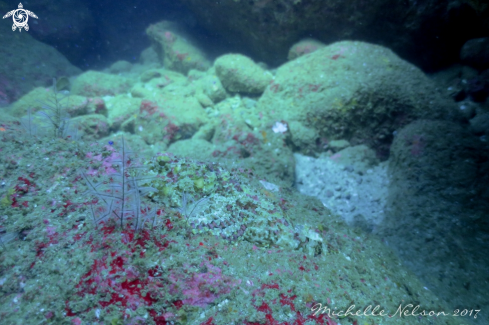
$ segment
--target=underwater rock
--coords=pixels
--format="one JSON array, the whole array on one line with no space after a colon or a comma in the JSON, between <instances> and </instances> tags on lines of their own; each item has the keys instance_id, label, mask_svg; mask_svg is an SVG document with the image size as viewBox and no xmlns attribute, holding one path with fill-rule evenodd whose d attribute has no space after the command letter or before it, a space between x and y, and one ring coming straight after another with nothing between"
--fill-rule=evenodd
<instances>
[{"instance_id":1,"label":"underwater rock","mask_svg":"<svg viewBox=\"0 0 489 325\"><path fill-rule=\"evenodd\" d=\"M197 99L190 97L173 96L169 94L160 95L155 97L155 100L142 100L139 109L139 113L126 121L122 127L123 130L140 136L145 140L147 144L154 144L158 143L167 146L176 141L190 138L198 131L200 127L208 122L208 118Z\"/></svg>"},{"instance_id":2,"label":"underwater rock","mask_svg":"<svg viewBox=\"0 0 489 325\"><path fill-rule=\"evenodd\" d=\"M317 50L326 46L325 44L319 41L312 39L304 39L294 44L289 50L289 52L287 58L288 60L292 60L303 55L311 53Z\"/></svg>"},{"instance_id":3,"label":"underwater rock","mask_svg":"<svg viewBox=\"0 0 489 325\"><path fill-rule=\"evenodd\" d=\"M211 66L210 62L206 59L205 55L192 41L190 36L182 34L172 23L165 21L148 26L146 32L153 44L153 48L157 53L161 63L165 68L186 74L189 70L194 69L206 71Z\"/></svg>"},{"instance_id":4,"label":"underwater rock","mask_svg":"<svg viewBox=\"0 0 489 325\"><path fill-rule=\"evenodd\" d=\"M215 149L214 145L208 141L202 139L196 138L191 138L193 139L188 139L177 141L171 144L166 151L171 153L177 156L191 158L198 158L203 161L213 161L212 153Z\"/></svg>"},{"instance_id":5,"label":"underwater rock","mask_svg":"<svg viewBox=\"0 0 489 325\"><path fill-rule=\"evenodd\" d=\"M273 78L272 74L259 66L246 56L238 54L226 54L216 59L214 63L216 74L219 78L226 89L231 92L257 94L261 94L265 89Z\"/></svg>"},{"instance_id":6,"label":"underwater rock","mask_svg":"<svg viewBox=\"0 0 489 325\"><path fill-rule=\"evenodd\" d=\"M421 70L401 59L390 50L381 46L359 42L344 41L332 44L307 55L300 57L281 66L277 69L275 77L258 101L258 110L265 113L271 121L278 118L287 122L297 121L306 127L315 130L321 138L325 138L329 140L346 139L354 145L363 143L376 148L379 155L385 157L394 132L399 127L419 118L457 119L461 118L460 112L454 103L440 94L433 83Z\"/></svg>"},{"instance_id":7,"label":"underwater rock","mask_svg":"<svg viewBox=\"0 0 489 325\"><path fill-rule=\"evenodd\" d=\"M463 63L475 68L479 70L483 70L489 68L489 36L484 38L479 38L470 40L465 43L460 51L460 58Z\"/></svg>"},{"instance_id":8,"label":"underwater rock","mask_svg":"<svg viewBox=\"0 0 489 325\"><path fill-rule=\"evenodd\" d=\"M487 112L479 112L475 117L470 120L470 128L473 133L477 135L485 135L485 136L489 135L489 113Z\"/></svg>"},{"instance_id":9,"label":"underwater rock","mask_svg":"<svg viewBox=\"0 0 489 325\"><path fill-rule=\"evenodd\" d=\"M292 149L286 145L287 134L278 133L274 133L271 127L266 129L260 129L253 125L260 125L260 120L256 117L260 116L260 112L256 106L246 106L246 101L243 102L239 97L233 97L225 100L214 106L219 113L214 120L214 130L211 141L215 146L215 150L211 153L215 159L224 163L226 161L233 166L245 166L254 169L257 174L266 177L278 178L290 184L293 183L295 163L293 156Z\"/></svg>"},{"instance_id":10,"label":"underwater rock","mask_svg":"<svg viewBox=\"0 0 489 325\"><path fill-rule=\"evenodd\" d=\"M159 66L160 62L158 58L158 55L152 46L150 46L141 52L139 60L142 64L146 66L150 65Z\"/></svg>"},{"instance_id":11,"label":"underwater rock","mask_svg":"<svg viewBox=\"0 0 489 325\"><path fill-rule=\"evenodd\" d=\"M398 132L391 147L391 155L388 168L390 180L384 223L378 229L379 233L399 255L405 265L417 274L438 296L442 296L453 304L461 299L468 304L486 304L479 299L489 290L485 280L489 263L488 255L484 253L488 244L481 238L487 238L489 230L487 226L488 196L487 186L488 182L487 164L479 164L478 161L487 161L487 144L481 141L465 127L449 121L439 121L419 120L408 125ZM464 254L462 263L459 254Z\"/></svg>"},{"instance_id":12,"label":"underwater rock","mask_svg":"<svg viewBox=\"0 0 489 325\"><path fill-rule=\"evenodd\" d=\"M201 92L211 100L215 104L220 102L226 98L227 94L225 89L220 80L216 75L211 74L207 74L200 78L195 81L196 91Z\"/></svg>"},{"instance_id":13,"label":"underwater rock","mask_svg":"<svg viewBox=\"0 0 489 325\"><path fill-rule=\"evenodd\" d=\"M469 85L468 80L475 79L478 77L479 73L476 69L468 66L459 64L455 64L445 69L429 75L430 78L438 84L441 89L443 93L452 98L457 102L459 102L468 99L468 91ZM470 119L471 116L464 112L465 117Z\"/></svg>"},{"instance_id":14,"label":"underwater rock","mask_svg":"<svg viewBox=\"0 0 489 325\"><path fill-rule=\"evenodd\" d=\"M113 96L122 93L127 93L130 89L134 81L123 77L96 71L87 71L78 76L72 83L71 92L74 94L90 97Z\"/></svg>"},{"instance_id":15,"label":"underwater rock","mask_svg":"<svg viewBox=\"0 0 489 325\"><path fill-rule=\"evenodd\" d=\"M110 128L108 119L104 115L98 114L90 114L77 117L70 120L70 125L71 125L79 130L83 133L83 139L87 141L91 141L95 140L100 139L109 135Z\"/></svg>"},{"instance_id":16,"label":"underwater rock","mask_svg":"<svg viewBox=\"0 0 489 325\"><path fill-rule=\"evenodd\" d=\"M221 165L161 154L150 160L138 160L132 150L143 151L144 143L130 141L136 147L120 152L121 136L95 143L32 138L20 133L16 139L4 135L3 149L0 163L11 166L6 172L0 204L2 211L2 226L6 233L20 235L2 246L0 290L4 299L0 306L3 323L17 323L20 318L25 325L44 323L69 324L101 323L114 324L163 324L167 323L214 324L278 323L311 324L358 324L369 319L361 313L366 306L375 304L393 316L401 303L410 311L409 303L420 304L423 309L450 313L452 309L403 268L399 260L376 238L349 228L316 199L299 194L289 186L278 183L263 185L251 170L238 168L228 170ZM137 184L158 188L158 195L140 194L136 202L126 202L125 209L120 208L128 227L121 226L117 217L92 220L105 207L114 207L103 198L111 198L117 203L121 179L128 181L131 189ZM408 325L458 325L452 317L386 317L388 323ZM360 314L341 318L323 310L332 304L344 311L355 302ZM137 231L129 224L136 213L155 216ZM92 194L103 183L108 192L98 191L97 201ZM207 203L193 213L194 200ZM124 163L131 172L119 173ZM14 156L22 157L22 163L15 164ZM136 170L139 181L134 181Z\"/></svg>"},{"instance_id":17,"label":"underwater rock","mask_svg":"<svg viewBox=\"0 0 489 325\"><path fill-rule=\"evenodd\" d=\"M300 152L307 155L313 153L316 145L316 141L318 138L318 134L315 129L306 127L301 123L297 121L293 121L287 125L290 127L291 139L294 146L294 151Z\"/></svg>"},{"instance_id":18,"label":"underwater rock","mask_svg":"<svg viewBox=\"0 0 489 325\"><path fill-rule=\"evenodd\" d=\"M98 114L107 115L107 111L104 102L101 98L87 98L87 97L60 92L59 98L62 109L72 117L88 114ZM32 90L13 103L9 112L12 116L19 117L26 115L29 109L33 113L43 110L44 103L48 103L52 99L53 93L51 88L38 87Z\"/></svg>"},{"instance_id":19,"label":"underwater rock","mask_svg":"<svg viewBox=\"0 0 489 325\"><path fill-rule=\"evenodd\" d=\"M108 114L108 119L110 126L112 132L117 131L121 126L125 122L130 118L138 114L139 110L142 100L139 98L133 98L128 96L124 94L121 94L114 97L106 98L105 103L107 108Z\"/></svg>"},{"instance_id":20,"label":"underwater rock","mask_svg":"<svg viewBox=\"0 0 489 325\"><path fill-rule=\"evenodd\" d=\"M109 68L109 72L115 74L117 74L131 71L133 65L129 62L124 60L119 60L111 65Z\"/></svg>"},{"instance_id":21,"label":"underwater rock","mask_svg":"<svg viewBox=\"0 0 489 325\"><path fill-rule=\"evenodd\" d=\"M144 71L140 76L141 82L145 83L155 78L158 78L162 76L161 72L156 69L151 69Z\"/></svg>"}]
</instances>

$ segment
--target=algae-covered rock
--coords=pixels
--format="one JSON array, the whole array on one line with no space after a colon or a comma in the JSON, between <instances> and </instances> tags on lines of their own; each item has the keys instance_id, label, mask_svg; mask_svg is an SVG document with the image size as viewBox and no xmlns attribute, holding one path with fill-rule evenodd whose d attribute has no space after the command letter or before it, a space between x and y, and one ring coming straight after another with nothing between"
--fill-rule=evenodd
<instances>
[{"instance_id":1,"label":"algae-covered rock","mask_svg":"<svg viewBox=\"0 0 489 325\"><path fill-rule=\"evenodd\" d=\"M131 71L133 65L129 62L124 60L119 60L111 65L109 68L110 73L117 74L123 73Z\"/></svg>"},{"instance_id":2,"label":"algae-covered rock","mask_svg":"<svg viewBox=\"0 0 489 325\"><path fill-rule=\"evenodd\" d=\"M149 100L157 100L169 93L172 97L178 96L187 97L194 93L194 89L183 74L174 71L163 69L150 69L141 74L141 82L136 83L131 90L131 94L133 97L142 98Z\"/></svg>"},{"instance_id":3,"label":"algae-covered rock","mask_svg":"<svg viewBox=\"0 0 489 325\"><path fill-rule=\"evenodd\" d=\"M42 87L37 87L27 93L14 103L9 111L11 115L18 117L22 116L26 114L29 109L33 112L42 110L43 102L47 102L53 98L53 93L51 89Z\"/></svg>"},{"instance_id":4,"label":"algae-covered rock","mask_svg":"<svg viewBox=\"0 0 489 325\"><path fill-rule=\"evenodd\" d=\"M272 74L259 66L246 56L238 54L228 54L220 57L214 63L216 74L219 78L224 86L228 91L242 93L261 94L273 78Z\"/></svg>"},{"instance_id":5,"label":"algae-covered rock","mask_svg":"<svg viewBox=\"0 0 489 325\"><path fill-rule=\"evenodd\" d=\"M137 116L141 105L141 99L137 98L132 98L126 95L118 95L108 100L107 101L108 117L108 121L112 130L118 130L122 124L126 121L131 117Z\"/></svg>"},{"instance_id":6,"label":"algae-covered rock","mask_svg":"<svg viewBox=\"0 0 489 325\"><path fill-rule=\"evenodd\" d=\"M430 118L449 119L458 118L458 110L454 103L440 94L431 80L426 77L421 70L401 59L388 49L367 43L344 41L335 43L289 62L278 68L273 82L268 86L258 102L259 111L267 112L272 122L278 119L288 122L299 121L306 127L316 130L320 136L330 140L345 139L355 145L362 143L377 146L379 152L385 155L387 145L391 142L393 132L399 127L417 118Z\"/></svg>"},{"instance_id":7,"label":"algae-covered rock","mask_svg":"<svg viewBox=\"0 0 489 325\"><path fill-rule=\"evenodd\" d=\"M90 141L100 139L109 135L110 128L108 119L104 115L98 114L91 114L87 115L81 116L71 119L70 124L75 127L83 133L83 139Z\"/></svg>"},{"instance_id":8,"label":"algae-covered rock","mask_svg":"<svg viewBox=\"0 0 489 325\"><path fill-rule=\"evenodd\" d=\"M288 53L287 59L292 60L304 55L311 53L317 50L326 46L325 44L319 41L312 39L304 39L293 45L290 49Z\"/></svg>"},{"instance_id":9,"label":"algae-covered rock","mask_svg":"<svg viewBox=\"0 0 489 325\"><path fill-rule=\"evenodd\" d=\"M288 124L289 129L291 134L291 140L294 146L295 151L301 152L305 154L311 154L314 150L316 145L316 141L318 138L318 134L315 129L306 127L301 123L297 121L293 121Z\"/></svg>"},{"instance_id":10,"label":"algae-covered rock","mask_svg":"<svg viewBox=\"0 0 489 325\"><path fill-rule=\"evenodd\" d=\"M150 69L145 71L141 74L140 78L143 83L145 83L149 81L154 78L158 78L162 75L159 69Z\"/></svg>"},{"instance_id":11,"label":"algae-covered rock","mask_svg":"<svg viewBox=\"0 0 489 325\"><path fill-rule=\"evenodd\" d=\"M468 40L463 46L460 51L460 57L462 62L479 70L483 70L489 68L489 49L488 51L489 43L489 38L486 37Z\"/></svg>"},{"instance_id":12,"label":"algae-covered rock","mask_svg":"<svg viewBox=\"0 0 489 325\"><path fill-rule=\"evenodd\" d=\"M206 59L205 55L198 47L193 44L189 35L184 35L180 32L169 22L164 21L149 26L146 31L153 44L153 48L156 52L161 62L165 68L186 74L190 69L206 70L211 66L210 62Z\"/></svg>"},{"instance_id":13,"label":"algae-covered rock","mask_svg":"<svg viewBox=\"0 0 489 325\"><path fill-rule=\"evenodd\" d=\"M61 91L57 93L58 103L61 110L73 117L89 114L100 114L107 115L107 111L103 99L99 98L87 98L83 96L75 95ZM16 117L20 117L26 115L29 109L33 113L46 110L46 106L54 107L56 102L54 99L54 93L51 88L38 87L28 93L15 102L9 110L10 114Z\"/></svg>"},{"instance_id":14,"label":"algae-covered rock","mask_svg":"<svg viewBox=\"0 0 489 325\"><path fill-rule=\"evenodd\" d=\"M489 287L486 278L489 262L488 255L484 253L487 248L487 242L481 238L487 238L487 211L489 211L487 186L488 182L487 164L478 165L477 161L487 161L487 145L463 127L452 122L440 121L418 120L408 125L398 132L391 147L391 158L389 162L389 170L390 180L385 219L379 232L397 252L406 266L415 272L437 295L445 297L454 305L463 302L483 307L489 305L489 300L485 298Z\"/></svg>"},{"instance_id":15,"label":"algae-covered rock","mask_svg":"<svg viewBox=\"0 0 489 325\"><path fill-rule=\"evenodd\" d=\"M202 107L207 108L205 107L210 107L214 106L214 103L211 98L201 91L197 91L194 96L202 106Z\"/></svg>"},{"instance_id":16,"label":"algae-covered rock","mask_svg":"<svg viewBox=\"0 0 489 325\"><path fill-rule=\"evenodd\" d=\"M148 66L146 65L158 66L160 65L158 57L158 55L152 46L150 46L141 52L140 58L140 62L144 65Z\"/></svg>"},{"instance_id":17,"label":"algae-covered rock","mask_svg":"<svg viewBox=\"0 0 489 325\"><path fill-rule=\"evenodd\" d=\"M212 153L215 149L214 145L208 141L202 139L196 138L181 140L176 142L172 144L168 147L167 151L177 156L183 157L187 157L204 161L212 161L213 158Z\"/></svg>"},{"instance_id":18,"label":"algae-covered rock","mask_svg":"<svg viewBox=\"0 0 489 325\"><path fill-rule=\"evenodd\" d=\"M227 97L227 93L220 80L217 76L208 74L204 76L195 81L197 90L202 92L206 96L211 99L213 103L217 103L223 100Z\"/></svg>"},{"instance_id":19,"label":"algae-covered rock","mask_svg":"<svg viewBox=\"0 0 489 325\"><path fill-rule=\"evenodd\" d=\"M168 145L176 141L191 138L199 129L203 125L208 121L208 118L199 102L193 97L189 97L173 96L169 94L159 94L154 97L157 100L142 100L139 109L139 114L125 122L122 128L126 131L139 135L149 144L159 143L164 145Z\"/></svg>"},{"instance_id":20,"label":"algae-covered rock","mask_svg":"<svg viewBox=\"0 0 489 325\"><path fill-rule=\"evenodd\" d=\"M73 82L71 89L73 94L90 97L111 96L122 93L127 93L131 87L133 83L131 80L123 77L105 73L94 71L87 71L76 78Z\"/></svg>"},{"instance_id":21,"label":"algae-covered rock","mask_svg":"<svg viewBox=\"0 0 489 325\"><path fill-rule=\"evenodd\" d=\"M259 126L261 122L256 107L246 107L240 98L234 97L226 100L216 105L217 113L214 118L215 124L213 131L211 142L215 145L215 149L212 153L213 157L223 163L228 164L244 166L254 169L258 175L264 177L277 178L292 183L294 178L294 170L295 164L291 148L286 145L286 135L278 133L274 133L272 129L263 129L254 126Z\"/></svg>"},{"instance_id":22,"label":"algae-covered rock","mask_svg":"<svg viewBox=\"0 0 489 325\"><path fill-rule=\"evenodd\" d=\"M143 144L131 136L132 149L117 136L101 143L25 138L19 140L4 135L2 157L22 156L22 164L7 158L8 171L2 170L6 186L0 193L2 208L2 284L0 288L0 311L3 323L16 324L20 318L25 325L45 323L48 318L51 323L158 324L165 322L199 324L293 323L300 324L363 324L378 323L406 325L455 325L457 320L450 316L434 316L417 317L410 315L417 304L421 310L451 313L455 307L447 305L420 283L378 239L349 228L316 199L301 195L288 185L259 180L250 169L227 169L218 164L161 154L152 159L139 160L136 154ZM150 213L154 217L136 230L130 224L136 215ZM370 305L386 312L383 316L364 315L363 310ZM139 200L127 200L124 210L118 205L121 196L129 199L135 195ZM353 306L355 314L343 317L336 314ZM132 190L120 194L121 185ZM326 307L336 310L335 315L327 312ZM111 215L117 209L121 214ZM121 178L129 183L120 184Z\"/></svg>"}]
</instances>

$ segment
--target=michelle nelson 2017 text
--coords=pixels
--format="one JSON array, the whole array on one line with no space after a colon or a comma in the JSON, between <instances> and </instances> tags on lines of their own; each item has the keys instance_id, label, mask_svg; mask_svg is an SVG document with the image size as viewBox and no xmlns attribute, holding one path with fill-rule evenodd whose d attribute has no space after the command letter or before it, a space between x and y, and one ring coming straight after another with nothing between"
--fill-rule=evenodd
<instances>
[{"instance_id":1,"label":"michelle nelson 2017 text","mask_svg":"<svg viewBox=\"0 0 489 325\"><path fill-rule=\"evenodd\" d=\"M480 309L456 309L452 312L437 311L420 309L422 308L418 305L407 304L404 307L401 303L394 314L388 313L378 305L374 307L370 305L364 308L358 308L357 310L355 305L351 305L345 310L337 310L336 306L333 310L329 306L324 306L320 303L316 303L311 309L314 313L315 317L318 313L322 314L326 313L328 317L341 317L354 316L387 317L391 318L396 317L406 317L415 316L413 317L422 316L439 316L467 317L476 319Z\"/></svg>"}]
</instances>

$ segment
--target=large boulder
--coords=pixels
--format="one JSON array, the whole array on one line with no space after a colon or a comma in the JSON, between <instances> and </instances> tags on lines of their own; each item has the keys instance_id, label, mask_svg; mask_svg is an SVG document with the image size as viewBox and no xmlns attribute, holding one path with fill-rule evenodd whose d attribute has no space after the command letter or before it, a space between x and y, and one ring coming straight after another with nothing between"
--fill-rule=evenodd
<instances>
[{"instance_id":1,"label":"large boulder","mask_svg":"<svg viewBox=\"0 0 489 325\"><path fill-rule=\"evenodd\" d=\"M303 55L314 52L315 51L320 48L322 48L326 45L321 42L317 41L316 40L307 38L307 39L300 40L299 42L293 45L292 46L289 50L289 52L287 58L288 60L292 60Z\"/></svg>"},{"instance_id":2,"label":"large boulder","mask_svg":"<svg viewBox=\"0 0 489 325\"><path fill-rule=\"evenodd\" d=\"M247 57L239 54L228 54L220 57L214 63L216 74L226 89L231 92L258 94L262 93L268 85L272 79L272 74L266 71Z\"/></svg>"},{"instance_id":3,"label":"large boulder","mask_svg":"<svg viewBox=\"0 0 489 325\"><path fill-rule=\"evenodd\" d=\"M416 273L436 295L445 297L454 307L462 301L467 305L476 305L480 308L487 307L489 303L486 292L489 288L486 271L489 265L489 259L487 253L487 239L489 234L488 203L489 193L488 188L487 145L461 126L453 122L420 120L410 124L398 132L392 145L388 169L390 179L385 218L378 232L398 254L406 265Z\"/></svg>"},{"instance_id":4,"label":"large boulder","mask_svg":"<svg viewBox=\"0 0 489 325\"><path fill-rule=\"evenodd\" d=\"M169 22L163 21L149 26L146 31L161 62L165 68L186 74L190 69L205 70L210 67L210 63L206 58L205 54L196 46L196 42L192 40L190 35L184 33L173 24Z\"/></svg>"},{"instance_id":5,"label":"large boulder","mask_svg":"<svg viewBox=\"0 0 489 325\"><path fill-rule=\"evenodd\" d=\"M459 114L458 109L454 103L439 93L432 81L425 76L422 71L401 59L390 50L383 47L361 42L344 41L333 44L285 64L278 68L275 77L258 101L258 110L269 116L268 123L272 124L281 119L290 124L295 121L300 122L301 127L317 131L317 142L339 139L349 140L353 145L360 144L375 145L379 154L386 154L395 130L415 119L424 118L436 118L443 119L458 118Z\"/></svg>"},{"instance_id":6,"label":"large boulder","mask_svg":"<svg viewBox=\"0 0 489 325\"><path fill-rule=\"evenodd\" d=\"M5 185L0 198L2 233L0 308L3 324L269 324L373 324L372 308L383 315L375 317L376 323L401 325L461 325L457 318L446 316L409 317L422 312L451 312L456 306L449 306L422 285L378 239L349 228L316 199L298 194L290 187L263 181L253 175L253 171L239 168L228 170L219 164L160 154L150 160L138 158L136 154L144 150L144 145L131 137L123 146L121 137L112 137L96 143L85 141L55 141L14 136L4 132L0 159ZM120 194L125 205L113 204ZM151 222L136 223L140 217ZM353 315L341 317L348 310Z\"/></svg>"},{"instance_id":7,"label":"large boulder","mask_svg":"<svg viewBox=\"0 0 489 325\"><path fill-rule=\"evenodd\" d=\"M131 80L124 77L95 71L87 71L76 78L73 83L71 90L73 94L91 97L102 96L113 96L117 94L125 93L129 91L133 83Z\"/></svg>"},{"instance_id":8,"label":"large boulder","mask_svg":"<svg viewBox=\"0 0 489 325\"><path fill-rule=\"evenodd\" d=\"M141 100L138 113L131 117L121 125L122 130L128 132L141 136L147 144L160 146L161 148L165 148L172 143L177 141L191 138L199 129L203 125L208 122L208 118L198 101L193 97L183 98L179 96L173 96L169 94L160 94L151 99Z\"/></svg>"},{"instance_id":9,"label":"large boulder","mask_svg":"<svg viewBox=\"0 0 489 325\"><path fill-rule=\"evenodd\" d=\"M482 70L489 68L489 37L485 37L483 38L471 39L464 44L461 50L460 55L462 62L477 69Z\"/></svg>"},{"instance_id":10,"label":"large boulder","mask_svg":"<svg viewBox=\"0 0 489 325\"><path fill-rule=\"evenodd\" d=\"M74 94L68 95L61 93L55 94L51 88L38 87L29 92L14 103L13 103L8 111L13 116L18 118L28 114L29 112L34 113L41 111L45 111L48 106L53 107L57 97L60 107L72 117L89 114L98 114L107 115L107 110L103 99L99 98L88 98Z\"/></svg>"}]
</instances>

